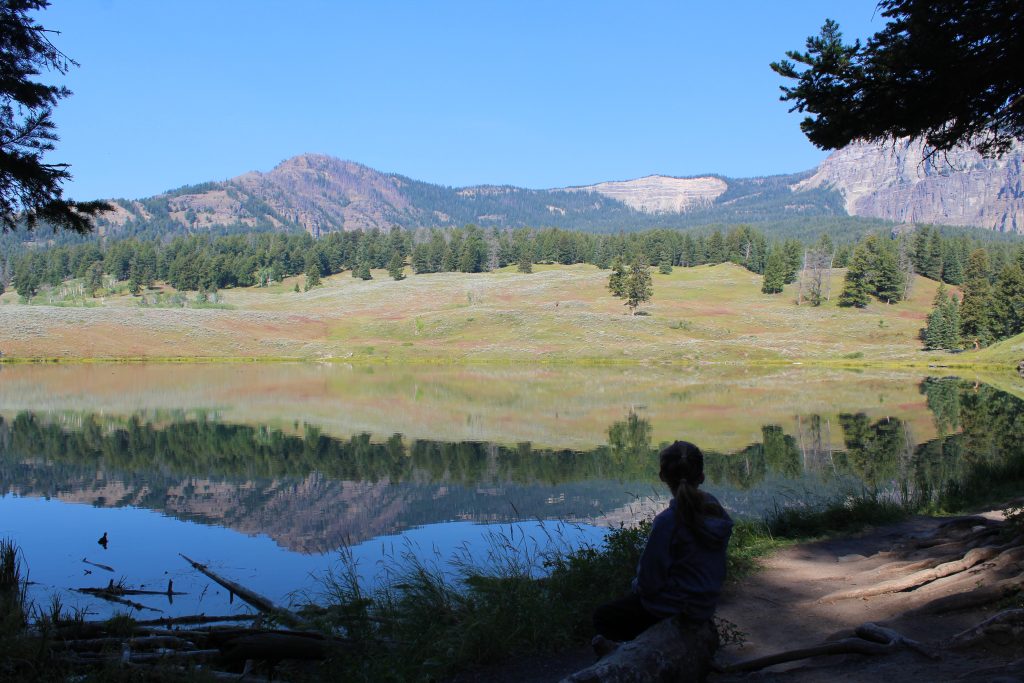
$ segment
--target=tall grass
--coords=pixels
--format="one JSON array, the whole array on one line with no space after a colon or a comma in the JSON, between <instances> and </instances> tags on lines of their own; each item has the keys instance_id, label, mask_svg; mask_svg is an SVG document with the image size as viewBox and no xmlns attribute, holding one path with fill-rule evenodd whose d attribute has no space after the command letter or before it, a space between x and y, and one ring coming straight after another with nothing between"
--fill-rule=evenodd
<instances>
[{"instance_id":1,"label":"tall grass","mask_svg":"<svg viewBox=\"0 0 1024 683\"><path fill-rule=\"evenodd\" d=\"M27 622L26 579L22 576L23 566L21 559L21 551L13 540L0 538L0 638L7 638L22 631Z\"/></svg>"},{"instance_id":2,"label":"tall grass","mask_svg":"<svg viewBox=\"0 0 1024 683\"><path fill-rule=\"evenodd\" d=\"M545 539L536 542L516 527L488 536L486 549L471 556L468 549L447 560L436 556L426 559L408 547L387 560L382 583L371 591L364 587L351 552L343 552L335 568L321 577L323 589L318 598L322 628L351 639L358 646L340 651L325 667L325 675L352 680L431 680L446 677L459 670L506 659L519 653L555 651L580 645L592 636L591 614L598 605L627 593L650 529L650 520L611 529L600 543L572 547L565 542L564 525L541 525ZM756 560L794 535L810 535L830 526L837 514L803 510L760 520L737 520L730 544L728 559L729 580L735 582L756 569ZM857 519L878 521L893 516L889 507L857 502ZM819 521L798 523L797 519L813 517Z\"/></svg>"}]
</instances>

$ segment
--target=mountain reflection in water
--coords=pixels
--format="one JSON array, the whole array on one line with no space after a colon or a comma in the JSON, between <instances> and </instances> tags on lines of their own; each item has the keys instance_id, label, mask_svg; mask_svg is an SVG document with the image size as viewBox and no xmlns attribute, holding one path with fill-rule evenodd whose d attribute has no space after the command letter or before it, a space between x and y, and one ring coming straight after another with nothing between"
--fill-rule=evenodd
<instances>
[{"instance_id":1,"label":"mountain reflection in water","mask_svg":"<svg viewBox=\"0 0 1024 683\"><path fill-rule=\"evenodd\" d=\"M499 522L540 519L595 523L624 520L642 498L661 495L650 422L633 411L607 428L607 443L591 450L557 450L482 442L450 442L359 434L346 439L328 437L309 425L300 436L264 427L220 422L215 414L148 412L120 418L88 413L41 413L26 411L0 418L0 484L7 493L97 506L147 508L175 518L230 528L250 535L265 534L290 551L320 554L353 543L445 521ZM950 379L930 379L920 384L940 436L918 443L908 422L896 417L870 419L865 413L800 416L792 433L775 424L760 427L761 439L731 454L706 450L707 485L735 514L758 515L778 505L806 504L862 487L920 499L945 495L969 481L980 469L1024 460L1024 414L1021 399L987 386Z\"/></svg>"}]
</instances>

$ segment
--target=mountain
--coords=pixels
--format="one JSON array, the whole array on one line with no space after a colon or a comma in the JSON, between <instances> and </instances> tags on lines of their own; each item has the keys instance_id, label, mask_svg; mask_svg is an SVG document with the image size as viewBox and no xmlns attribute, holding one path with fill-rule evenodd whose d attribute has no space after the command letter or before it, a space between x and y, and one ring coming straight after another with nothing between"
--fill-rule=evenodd
<instances>
[{"instance_id":1,"label":"mountain","mask_svg":"<svg viewBox=\"0 0 1024 683\"><path fill-rule=\"evenodd\" d=\"M831 155L813 172L743 179L712 175L683 178L655 175L633 180L604 182L593 185L542 190L490 185L455 188L427 183L325 155L305 154L286 160L267 173L250 172L229 180L184 187L143 200L116 200L116 211L99 222L100 233L150 234L249 229L303 229L315 235L337 230L443 227L472 223L488 227L554 227L600 231L744 223L784 224L826 217L834 221L857 216L901 223L912 222L984 227L996 231L1024 233L1024 196L1020 174L1024 150L1019 144L1000 160L983 159L967 151L926 159L920 145L902 141L889 145L852 145Z\"/></svg>"},{"instance_id":2,"label":"mountain","mask_svg":"<svg viewBox=\"0 0 1024 683\"><path fill-rule=\"evenodd\" d=\"M1001 232L1024 233L1024 195L1021 170L1024 159L1024 144L1018 141L1007 154L998 159L985 159L973 150L960 149L944 154L927 155L923 143L902 139L890 144L853 144L830 155L812 176L796 184L793 189L798 193L809 189L830 188L840 192L848 215L879 218L899 223L928 223L981 227Z\"/></svg>"}]
</instances>

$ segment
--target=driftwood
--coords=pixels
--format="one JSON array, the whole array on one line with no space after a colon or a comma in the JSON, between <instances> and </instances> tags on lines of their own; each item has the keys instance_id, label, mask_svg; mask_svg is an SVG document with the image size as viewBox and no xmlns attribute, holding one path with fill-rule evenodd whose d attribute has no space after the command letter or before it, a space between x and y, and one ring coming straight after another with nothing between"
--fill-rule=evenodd
<instances>
[{"instance_id":1,"label":"driftwood","mask_svg":"<svg viewBox=\"0 0 1024 683\"><path fill-rule=\"evenodd\" d=\"M85 558L82 558L82 562L91 566L93 566L104 570L112 573L116 572L114 568L108 565L92 562Z\"/></svg>"},{"instance_id":2,"label":"driftwood","mask_svg":"<svg viewBox=\"0 0 1024 683\"><path fill-rule=\"evenodd\" d=\"M594 664L563 679L562 683L621 683L636 681L666 681L671 680L704 681L711 670L711 662L718 645L718 634L712 621L697 623L689 622L676 618L666 619L647 630L634 640L623 644Z\"/></svg>"},{"instance_id":3,"label":"driftwood","mask_svg":"<svg viewBox=\"0 0 1024 683\"><path fill-rule=\"evenodd\" d=\"M220 576L206 566L191 559L183 554L178 554L196 569L252 606L261 611L275 616L285 623L292 626L305 626L309 625L300 616L282 607L277 606L269 599L235 582Z\"/></svg>"},{"instance_id":4,"label":"driftwood","mask_svg":"<svg viewBox=\"0 0 1024 683\"><path fill-rule=\"evenodd\" d=\"M73 640L66 640L61 643L65 648L83 652L88 651L100 651L107 650L115 646L120 650L125 643L131 647L140 649L159 648L194 648L194 643L190 640L176 636L160 635L162 636L153 636L135 637L127 639L112 636L96 638Z\"/></svg>"},{"instance_id":5,"label":"driftwood","mask_svg":"<svg viewBox=\"0 0 1024 683\"><path fill-rule=\"evenodd\" d=\"M189 615L177 617L166 617L147 620L140 620L135 622L135 626L160 626L183 625L196 625L225 622L240 621L252 621L262 616L258 614L245 614L243 615L225 615L221 616L213 615Z\"/></svg>"},{"instance_id":6,"label":"driftwood","mask_svg":"<svg viewBox=\"0 0 1024 683\"><path fill-rule=\"evenodd\" d=\"M231 639L220 646L219 650L223 658L228 661L260 660L264 661L297 660L320 660L325 658L329 651L329 642L323 638L311 637L305 634L295 634L276 632L256 633Z\"/></svg>"},{"instance_id":7,"label":"driftwood","mask_svg":"<svg viewBox=\"0 0 1024 683\"><path fill-rule=\"evenodd\" d=\"M162 610L144 605L124 598L113 592L103 589L73 589L77 592L87 594L112 602L128 606L140 611L145 610L158 612L162 612Z\"/></svg>"},{"instance_id":8,"label":"driftwood","mask_svg":"<svg viewBox=\"0 0 1024 683\"><path fill-rule=\"evenodd\" d=\"M938 659L937 655L926 648L920 643L905 637L893 630L868 622L855 629L855 637L829 642L806 648L801 648L774 654L722 667L722 671L727 673L755 671L779 664L818 656L829 655L858 654L872 656L885 655L901 649L911 649L931 659Z\"/></svg>"}]
</instances>

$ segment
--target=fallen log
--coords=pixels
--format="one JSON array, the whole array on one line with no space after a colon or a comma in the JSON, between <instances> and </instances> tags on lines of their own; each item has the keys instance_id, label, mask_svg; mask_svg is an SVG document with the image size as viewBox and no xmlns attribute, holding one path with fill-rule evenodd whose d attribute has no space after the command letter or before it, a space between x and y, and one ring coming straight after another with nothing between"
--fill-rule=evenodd
<instances>
[{"instance_id":1,"label":"fallen log","mask_svg":"<svg viewBox=\"0 0 1024 683\"><path fill-rule=\"evenodd\" d=\"M195 561L183 554L178 554L195 568L206 576L260 611L273 615L286 624L297 627L302 626L308 626L307 622L296 614L282 607L277 606L269 599L235 582L220 576L211 570L205 565Z\"/></svg>"},{"instance_id":2,"label":"fallen log","mask_svg":"<svg viewBox=\"0 0 1024 683\"><path fill-rule=\"evenodd\" d=\"M563 679L561 683L624 683L628 681L666 681L671 680L704 681L711 670L713 656L718 647L718 634L712 621L696 623L675 617L664 620L644 632L634 640L623 644L594 664Z\"/></svg>"}]
</instances>

